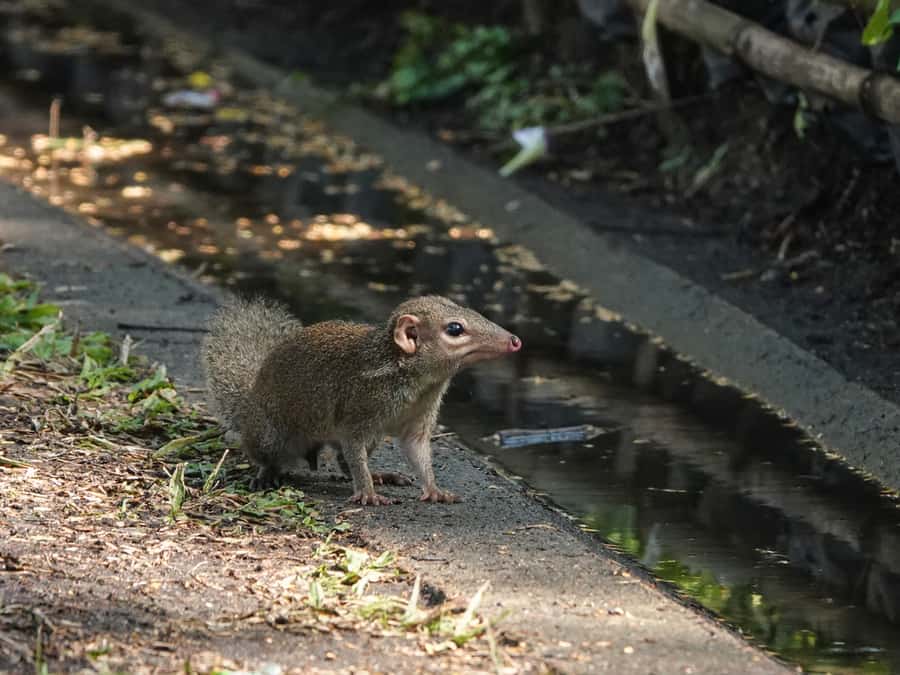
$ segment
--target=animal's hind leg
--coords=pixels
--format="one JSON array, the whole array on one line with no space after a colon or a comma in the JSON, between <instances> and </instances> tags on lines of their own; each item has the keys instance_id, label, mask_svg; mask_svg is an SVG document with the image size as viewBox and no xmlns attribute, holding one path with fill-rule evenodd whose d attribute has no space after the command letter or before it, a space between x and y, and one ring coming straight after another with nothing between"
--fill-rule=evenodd
<instances>
[{"instance_id":1,"label":"animal's hind leg","mask_svg":"<svg viewBox=\"0 0 900 675\"><path fill-rule=\"evenodd\" d=\"M272 489L276 489L282 485L283 479L283 473L278 469L270 465L260 465L256 476L250 481L249 488L252 491L262 491Z\"/></svg>"},{"instance_id":2,"label":"animal's hind leg","mask_svg":"<svg viewBox=\"0 0 900 675\"><path fill-rule=\"evenodd\" d=\"M256 476L251 479L249 486L250 491L260 491L276 486L280 478L280 471L271 461L271 453L265 451L262 441L260 430L256 425L251 423L246 425L241 434L241 449L243 453L258 469Z\"/></svg>"},{"instance_id":3,"label":"animal's hind leg","mask_svg":"<svg viewBox=\"0 0 900 675\"><path fill-rule=\"evenodd\" d=\"M372 472L371 474L374 485L395 485L404 486L412 484L412 479L402 473L394 472ZM339 454L339 462L342 470L346 476L350 477L349 467L342 454ZM379 444L374 442L367 449L367 456L370 457Z\"/></svg>"},{"instance_id":4,"label":"animal's hind leg","mask_svg":"<svg viewBox=\"0 0 900 675\"><path fill-rule=\"evenodd\" d=\"M327 445L325 442L316 442L308 445L305 452L305 456L311 472L316 472L319 468L319 462L321 454Z\"/></svg>"},{"instance_id":5,"label":"animal's hind leg","mask_svg":"<svg viewBox=\"0 0 900 675\"><path fill-rule=\"evenodd\" d=\"M284 453L282 448L261 446L254 452L248 450L247 454L258 467L256 478L252 479L249 486L251 491L259 491L279 488L284 482L284 464L282 460Z\"/></svg>"},{"instance_id":6,"label":"animal's hind leg","mask_svg":"<svg viewBox=\"0 0 900 675\"><path fill-rule=\"evenodd\" d=\"M267 420L260 420L258 424L253 422L242 434L242 449L251 461L258 466L258 474L250 483L250 489L255 491L280 487L283 483L286 473L300 457L308 457L307 445L303 439L296 436L291 437L287 431L277 429Z\"/></svg>"},{"instance_id":7,"label":"animal's hind leg","mask_svg":"<svg viewBox=\"0 0 900 675\"><path fill-rule=\"evenodd\" d=\"M373 484L378 485L395 485L404 486L412 484L412 479L405 475L397 472L371 472ZM348 478L352 478L350 468L342 451L338 451L337 460L343 474ZM366 454L369 458L378 446L378 443L374 443L367 448Z\"/></svg>"}]
</instances>

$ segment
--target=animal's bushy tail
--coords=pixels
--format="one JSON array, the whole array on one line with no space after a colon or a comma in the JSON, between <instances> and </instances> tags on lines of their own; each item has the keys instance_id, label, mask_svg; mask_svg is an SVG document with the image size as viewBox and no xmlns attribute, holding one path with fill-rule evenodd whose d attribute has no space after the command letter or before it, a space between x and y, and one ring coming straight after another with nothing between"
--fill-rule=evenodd
<instances>
[{"instance_id":1,"label":"animal's bushy tail","mask_svg":"<svg viewBox=\"0 0 900 675\"><path fill-rule=\"evenodd\" d=\"M267 354L288 335L301 327L300 322L291 315L285 306L267 299L234 299L228 301L214 313L209 322L209 332L202 345L202 364L206 375L208 398L211 409L225 428L239 431L241 426L240 413L242 403L246 399Z\"/></svg>"}]
</instances>

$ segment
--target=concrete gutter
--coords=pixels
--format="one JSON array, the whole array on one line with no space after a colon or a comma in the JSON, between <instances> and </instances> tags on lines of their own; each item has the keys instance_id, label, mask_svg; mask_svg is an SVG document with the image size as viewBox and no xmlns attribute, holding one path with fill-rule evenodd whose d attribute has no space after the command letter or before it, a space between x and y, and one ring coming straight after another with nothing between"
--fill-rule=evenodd
<instances>
[{"instance_id":1,"label":"concrete gutter","mask_svg":"<svg viewBox=\"0 0 900 675\"><path fill-rule=\"evenodd\" d=\"M435 195L463 208L473 219L491 226L502 239L529 247L550 270L589 291L598 301L646 330L663 338L667 345L715 374L756 395L801 426L824 447L843 456L847 462L893 488L900 489L900 435L900 408L867 388L851 382L826 363L741 310L669 268L614 243L606 237L507 180L464 159L452 149L416 132L404 130L309 83L256 59L240 49L225 47L221 55L239 76L271 91L382 157L393 170ZM96 4L132 17L146 32L188 40L203 47L213 48L193 33L189 35L162 16L136 7L124 0L91 0Z\"/></svg>"},{"instance_id":2,"label":"concrete gutter","mask_svg":"<svg viewBox=\"0 0 900 675\"><path fill-rule=\"evenodd\" d=\"M66 320L78 322L86 330L107 332L120 339L129 334L135 341L137 352L150 355L154 360L163 363L189 394L203 386L203 377L197 366L197 348L207 318L225 296L219 288L202 284L174 266L162 264L155 256L86 225L82 220L41 203L24 191L0 182L0 232L5 243L12 245L0 256L0 267L28 276L41 283L43 299L61 306Z\"/></svg>"}]
</instances>

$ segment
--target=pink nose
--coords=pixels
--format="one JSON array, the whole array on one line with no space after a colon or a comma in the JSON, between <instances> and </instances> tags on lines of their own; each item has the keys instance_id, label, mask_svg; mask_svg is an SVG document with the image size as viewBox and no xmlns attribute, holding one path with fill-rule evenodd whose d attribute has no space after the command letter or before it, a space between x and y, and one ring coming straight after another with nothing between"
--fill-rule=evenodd
<instances>
[{"instance_id":1,"label":"pink nose","mask_svg":"<svg viewBox=\"0 0 900 675\"><path fill-rule=\"evenodd\" d=\"M511 335L509 342L509 351L514 352L519 351L522 347L522 343L521 339L514 335Z\"/></svg>"}]
</instances>

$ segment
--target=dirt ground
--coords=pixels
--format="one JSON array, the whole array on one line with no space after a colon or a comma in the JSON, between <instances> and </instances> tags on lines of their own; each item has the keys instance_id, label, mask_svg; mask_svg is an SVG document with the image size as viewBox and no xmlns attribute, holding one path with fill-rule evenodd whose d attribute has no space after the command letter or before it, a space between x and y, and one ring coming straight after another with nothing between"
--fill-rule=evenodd
<instances>
[{"instance_id":1,"label":"dirt ground","mask_svg":"<svg viewBox=\"0 0 900 675\"><path fill-rule=\"evenodd\" d=\"M579 217L613 239L638 250L731 301L835 367L849 379L863 383L887 399L900 402L900 329L896 318L900 300L900 242L898 175L893 163L874 163L865 159L832 117L813 121L802 140L794 131L794 108L769 105L758 83L747 77L678 110L691 142L692 160L682 171L660 171L660 165L667 157L667 143L652 115L611 125L602 138L591 132L568 136L555 145L552 159L522 172L516 179L525 187ZM197 26L213 27L221 44L235 44L279 65L304 72L338 87L352 81L375 82L388 71L391 55L401 37L398 13L414 5L473 22L519 22L518 3L457 3L452 9L432 3L390 2L374 8L357 2L333 7L276 2L257 7L233 4L229 11L203 11L195 2L191 10L176 0L154 0L170 14L193 14ZM480 139L460 100L404 111L380 110L397 123L422 129L451 142L477 160L495 168L509 156L509 149L497 152L497 138ZM588 25L564 16L543 42L549 55L621 67L638 90L642 85L636 46L602 44ZM690 187L697 168L728 143L719 168L699 190ZM682 94L697 94L688 59L682 73ZM678 54L693 54L683 43Z\"/></svg>"}]
</instances>

